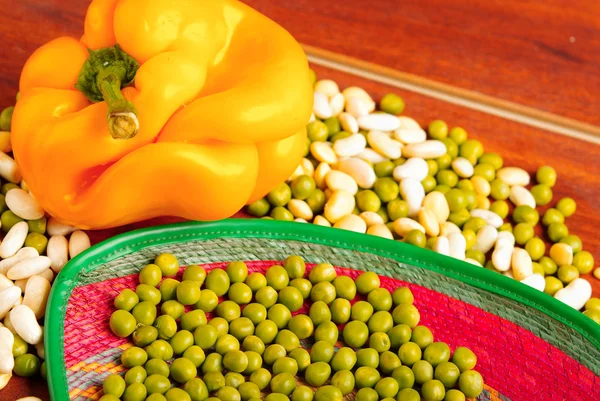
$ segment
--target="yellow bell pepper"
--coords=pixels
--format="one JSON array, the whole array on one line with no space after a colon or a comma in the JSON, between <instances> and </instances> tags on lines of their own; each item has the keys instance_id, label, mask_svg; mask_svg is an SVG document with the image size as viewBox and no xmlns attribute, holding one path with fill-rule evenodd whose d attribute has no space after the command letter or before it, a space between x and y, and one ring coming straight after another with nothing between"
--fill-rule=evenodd
<instances>
[{"instance_id":1,"label":"yellow bell pepper","mask_svg":"<svg viewBox=\"0 0 600 401\"><path fill-rule=\"evenodd\" d=\"M274 22L240 2L233 0L94 0L88 8L82 40L64 37L51 41L34 52L24 66L20 80L20 95L12 119L12 142L15 158L32 193L48 213L63 222L87 229L107 228L160 216L175 216L198 220L214 220L231 216L246 204L259 199L294 171L306 148L305 126L311 114L313 94L306 55L292 36Z\"/></svg>"}]
</instances>

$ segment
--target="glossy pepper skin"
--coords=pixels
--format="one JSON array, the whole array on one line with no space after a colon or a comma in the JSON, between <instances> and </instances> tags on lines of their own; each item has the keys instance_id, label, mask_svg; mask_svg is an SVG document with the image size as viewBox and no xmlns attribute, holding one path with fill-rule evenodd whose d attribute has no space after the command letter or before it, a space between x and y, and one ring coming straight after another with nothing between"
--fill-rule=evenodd
<instances>
[{"instance_id":1,"label":"glossy pepper skin","mask_svg":"<svg viewBox=\"0 0 600 401\"><path fill-rule=\"evenodd\" d=\"M20 95L12 119L12 142L15 158L31 191L47 212L63 222L85 229L103 229L160 216L175 216L198 220L215 220L231 216L246 204L259 199L294 171L305 149L306 139L305 125L310 118L313 95L306 56L291 35L272 21L240 2L232 0L94 0L88 8L82 40L62 36L40 47L25 64L20 81ZM114 100L93 102L75 87L91 50L107 49L116 45L139 65L131 86L117 88ZM111 113L116 103L127 104L137 118L135 130L124 123L126 136L115 135L122 123Z\"/></svg>"}]
</instances>

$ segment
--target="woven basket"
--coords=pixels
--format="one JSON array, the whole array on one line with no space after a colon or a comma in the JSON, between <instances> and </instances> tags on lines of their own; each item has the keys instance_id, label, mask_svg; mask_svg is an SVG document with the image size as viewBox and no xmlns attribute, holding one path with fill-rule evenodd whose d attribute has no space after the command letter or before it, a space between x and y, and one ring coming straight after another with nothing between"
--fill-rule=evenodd
<instances>
[{"instance_id":1,"label":"woven basket","mask_svg":"<svg viewBox=\"0 0 600 401\"><path fill-rule=\"evenodd\" d=\"M252 271L262 271L292 254L301 255L308 263L331 262L343 274L355 276L358 270L373 271L382 276L381 283L390 290L402 284L411 288L421 315L421 323L431 328L436 340L447 342L451 347L468 346L478 355L477 369L482 373L487 386L478 400L549 401L600 401L600 327L591 320L547 295L491 271L396 241L306 224L244 219L209 223L186 223L145 229L121 235L96 246L71 261L58 276L50 297L45 330L45 345L50 393L53 400L97 400L101 395L101 384L106 375L125 371L119 361L120 353L130 345L127 340L115 337L108 327L114 297L124 288L134 288L137 283L136 273L160 253L169 251L178 257L182 265L201 264L207 268L224 267L228 261L244 260Z\"/></svg>"}]
</instances>

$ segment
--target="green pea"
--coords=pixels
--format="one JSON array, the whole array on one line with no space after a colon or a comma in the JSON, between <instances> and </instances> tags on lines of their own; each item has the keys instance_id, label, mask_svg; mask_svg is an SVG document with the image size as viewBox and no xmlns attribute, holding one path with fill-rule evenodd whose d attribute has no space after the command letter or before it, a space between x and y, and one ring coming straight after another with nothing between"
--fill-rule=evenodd
<instances>
[{"instance_id":1,"label":"green pea","mask_svg":"<svg viewBox=\"0 0 600 401\"><path fill-rule=\"evenodd\" d=\"M324 341L328 342L333 345L337 344L339 332L337 325L332 321L327 321L319 324L316 329L314 333L314 341Z\"/></svg>"},{"instance_id":2,"label":"green pea","mask_svg":"<svg viewBox=\"0 0 600 401\"><path fill-rule=\"evenodd\" d=\"M167 340L173 337L177 331L177 324L174 318L168 315L162 315L155 319L154 325L157 329L159 338L162 339Z\"/></svg>"},{"instance_id":3,"label":"green pea","mask_svg":"<svg viewBox=\"0 0 600 401\"><path fill-rule=\"evenodd\" d=\"M343 324L349 321L351 313L351 306L350 302L346 299L340 298L336 298L331 304L330 308L332 316L332 321L338 324Z\"/></svg>"},{"instance_id":4,"label":"green pea","mask_svg":"<svg viewBox=\"0 0 600 401\"><path fill-rule=\"evenodd\" d=\"M429 124L428 129L429 136L433 139L441 140L447 138L448 134L448 127L446 123L441 120L434 120Z\"/></svg>"},{"instance_id":5,"label":"green pea","mask_svg":"<svg viewBox=\"0 0 600 401\"><path fill-rule=\"evenodd\" d=\"M317 326L324 322L331 320L331 313L326 303L322 301L316 301L311 304L309 311L309 315L315 326Z\"/></svg>"},{"instance_id":6,"label":"green pea","mask_svg":"<svg viewBox=\"0 0 600 401\"><path fill-rule=\"evenodd\" d=\"M248 318L252 324L257 325L263 321L267 318L267 309L263 305L256 303L251 303L246 306L242 311L242 315L246 318Z\"/></svg>"},{"instance_id":7,"label":"green pea","mask_svg":"<svg viewBox=\"0 0 600 401\"><path fill-rule=\"evenodd\" d=\"M389 202L397 198L399 194L399 187L397 183L391 178L387 177L383 177L377 179L374 184L374 190L375 192L382 202Z\"/></svg>"},{"instance_id":8,"label":"green pea","mask_svg":"<svg viewBox=\"0 0 600 401\"><path fill-rule=\"evenodd\" d=\"M509 212L509 207L507 202L503 200L498 200L493 202L490 206L490 210L498 215L504 220L507 216Z\"/></svg>"},{"instance_id":9,"label":"green pea","mask_svg":"<svg viewBox=\"0 0 600 401\"><path fill-rule=\"evenodd\" d=\"M238 390L240 394L242 400L246 401L253 397L260 398L261 394L260 390L256 384L251 382L242 382L238 388Z\"/></svg>"},{"instance_id":10,"label":"green pea","mask_svg":"<svg viewBox=\"0 0 600 401\"><path fill-rule=\"evenodd\" d=\"M434 379L438 380L447 388L454 388L458 381L460 374L460 370L453 362L443 361L435 367Z\"/></svg>"},{"instance_id":11,"label":"green pea","mask_svg":"<svg viewBox=\"0 0 600 401\"><path fill-rule=\"evenodd\" d=\"M122 398L125 401L145 401L147 394L147 390L143 383L133 383L127 386L123 395ZM184 401L183 397L181 400ZM189 401L189 395L188 398Z\"/></svg>"},{"instance_id":12,"label":"green pea","mask_svg":"<svg viewBox=\"0 0 600 401\"><path fill-rule=\"evenodd\" d=\"M351 319L361 321L366 323L371 317L374 311L373 306L369 302L363 301L358 301L352 306L351 311Z\"/></svg>"},{"instance_id":13,"label":"green pea","mask_svg":"<svg viewBox=\"0 0 600 401\"><path fill-rule=\"evenodd\" d=\"M487 223L484 219L475 217L476 218L471 218L464 224L463 229L464 230L472 230L476 234L479 230L487 225Z\"/></svg>"},{"instance_id":14,"label":"green pea","mask_svg":"<svg viewBox=\"0 0 600 401\"><path fill-rule=\"evenodd\" d=\"M371 388L375 386L380 380L380 374L375 368L364 366L362 366L355 370L355 386L359 389L367 387Z\"/></svg>"},{"instance_id":15,"label":"green pea","mask_svg":"<svg viewBox=\"0 0 600 401\"><path fill-rule=\"evenodd\" d=\"M544 274L544 271L540 264L536 262L532 262L532 268L533 274L537 274L542 276L543 278Z\"/></svg>"},{"instance_id":16,"label":"green pea","mask_svg":"<svg viewBox=\"0 0 600 401\"><path fill-rule=\"evenodd\" d=\"M274 322L280 330L286 327L292 317L291 312L285 305L278 303L269 308L267 316L268 316L268 319Z\"/></svg>"},{"instance_id":17,"label":"green pea","mask_svg":"<svg viewBox=\"0 0 600 401\"><path fill-rule=\"evenodd\" d=\"M359 294L365 295L375 289L380 287L380 281L379 277L376 273L372 272L363 272L356 278L355 283Z\"/></svg>"},{"instance_id":18,"label":"green pea","mask_svg":"<svg viewBox=\"0 0 600 401\"><path fill-rule=\"evenodd\" d=\"M125 367L130 368L136 366L141 366L145 364L148 359L148 355L145 350L139 347L133 347L126 349L121 355L121 362Z\"/></svg>"},{"instance_id":19,"label":"green pea","mask_svg":"<svg viewBox=\"0 0 600 401\"><path fill-rule=\"evenodd\" d=\"M159 255L155 259L154 264L158 265L162 272L163 277L173 277L178 273L179 269L179 264L177 258L173 255L168 253L164 253Z\"/></svg>"},{"instance_id":20,"label":"green pea","mask_svg":"<svg viewBox=\"0 0 600 401\"><path fill-rule=\"evenodd\" d=\"M357 361L356 362L356 367L360 367L364 366L373 368L377 368L379 365L379 353L375 350L371 348L362 348L356 352Z\"/></svg>"},{"instance_id":21,"label":"green pea","mask_svg":"<svg viewBox=\"0 0 600 401\"><path fill-rule=\"evenodd\" d=\"M38 233L32 232L27 235L25 241L24 245L27 247L31 247L37 250L40 255L45 253L48 242L48 238L43 235Z\"/></svg>"},{"instance_id":22,"label":"green pea","mask_svg":"<svg viewBox=\"0 0 600 401\"><path fill-rule=\"evenodd\" d=\"M283 207L275 207L271 212L271 217L276 220L279 220L292 221L294 218L291 212L287 209Z\"/></svg>"},{"instance_id":23,"label":"green pea","mask_svg":"<svg viewBox=\"0 0 600 401\"><path fill-rule=\"evenodd\" d=\"M165 393L165 397L167 401L192 401L190 395L186 392L183 390L179 388L172 388Z\"/></svg>"},{"instance_id":24,"label":"green pea","mask_svg":"<svg viewBox=\"0 0 600 401\"><path fill-rule=\"evenodd\" d=\"M509 198L510 192L510 187L503 181L499 179L494 179L496 180L491 181L490 186L491 191L490 193L492 198L496 200L505 200Z\"/></svg>"},{"instance_id":25,"label":"green pea","mask_svg":"<svg viewBox=\"0 0 600 401\"><path fill-rule=\"evenodd\" d=\"M311 210L315 215L323 212L325 203L326 203L326 198L324 192L320 189L316 188L306 199L307 203L311 209Z\"/></svg>"},{"instance_id":26,"label":"green pea","mask_svg":"<svg viewBox=\"0 0 600 401\"><path fill-rule=\"evenodd\" d=\"M35 220L29 220L27 221L29 229L29 232L33 232L41 234L45 234L46 233L46 229L47 221L46 217L42 217L42 218ZM0 210L4 211L4 206L2 206L2 204L4 200L4 195L0 196Z\"/></svg>"},{"instance_id":27,"label":"green pea","mask_svg":"<svg viewBox=\"0 0 600 401\"><path fill-rule=\"evenodd\" d=\"M497 153L491 152L487 153L486 151L479 159L479 163L485 163L491 165L496 170L498 170L503 167L503 158Z\"/></svg>"},{"instance_id":28,"label":"green pea","mask_svg":"<svg viewBox=\"0 0 600 401\"><path fill-rule=\"evenodd\" d=\"M311 291L311 300L314 302L318 301L322 301L328 304L332 302L336 297L336 291L334 286L329 282L325 281L321 281L314 285Z\"/></svg>"},{"instance_id":29,"label":"green pea","mask_svg":"<svg viewBox=\"0 0 600 401\"><path fill-rule=\"evenodd\" d=\"M126 372L124 377L125 381L128 386L134 383L138 383L142 384L146 378L147 377L147 373L143 366L137 366L130 369Z\"/></svg>"},{"instance_id":30,"label":"green pea","mask_svg":"<svg viewBox=\"0 0 600 401\"><path fill-rule=\"evenodd\" d=\"M569 217L575 213L576 209L576 201L571 198L567 197L563 198L557 203L556 208L564 217Z\"/></svg>"},{"instance_id":31,"label":"green pea","mask_svg":"<svg viewBox=\"0 0 600 401\"><path fill-rule=\"evenodd\" d=\"M414 300L414 296L409 288L401 286L396 288L392 294L393 305L408 304L413 304Z\"/></svg>"},{"instance_id":32,"label":"green pea","mask_svg":"<svg viewBox=\"0 0 600 401\"><path fill-rule=\"evenodd\" d=\"M548 236L551 241L555 243L559 241L563 238L569 235L569 231L567 226L563 223L553 223L548 226L547 231Z\"/></svg>"},{"instance_id":33,"label":"green pea","mask_svg":"<svg viewBox=\"0 0 600 401\"><path fill-rule=\"evenodd\" d=\"M571 234L561 238L559 242L562 243L569 245L572 249L574 254L575 254L581 251L583 245L581 239L576 235Z\"/></svg>"},{"instance_id":34,"label":"green pea","mask_svg":"<svg viewBox=\"0 0 600 401\"><path fill-rule=\"evenodd\" d=\"M132 339L134 344L139 347L144 347L150 344L155 341L158 337L158 331L155 327L151 326L141 326L136 329L133 333Z\"/></svg>"},{"instance_id":35,"label":"green pea","mask_svg":"<svg viewBox=\"0 0 600 401\"><path fill-rule=\"evenodd\" d=\"M435 160L438 165L440 171L443 170L450 168L452 162L452 158L449 154L445 154L441 156L435 159Z\"/></svg>"},{"instance_id":36,"label":"green pea","mask_svg":"<svg viewBox=\"0 0 600 401\"><path fill-rule=\"evenodd\" d=\"M316 188L316 184L314 179L310 176L306 175L300 175L293 180L291 184L291 189L293 198L298 199L304 200L308 198Z\"/></svg>"},{"instance_id":37,"label":"green pea","mask_svg":"<svg viewBox=\"0 0 600 401\"><path fill-rule=\"evenodd\" d=\"M114 395L118 398L122 396L125 390L126 386L125 380L120 375L116 374L112 374L104 379L103 388L104 394Z\"/></svg>"},{"instance_id":38,"label":"green pea","mask_svg":"<svg viewBox=\"0 0 600 401\"><path fill-rule=\"evenodd\" d=\"M139 279L140 283L149 285L155 288L159 284L162 279L162 271L157 265L153 264L148 264L140 271L139 275Z\"/></svg>"},{"instance_id":39,"label":"green pea","mask_svg":"<svg viewBox=\"0 0 600 401\"><path fill-rule=\"evenodd\" d=\"M525 245L528 241L534 237L534 229L532 225L527 223L519 223L514 227L513 232L515 238L515 242L520 245Z\"/></svg>"},{"instance_id":40,"label":"green pea","mask_svg":"<svg viewBox=\"0 0 600 401\"><path fill-rule=\"evenodd\" d=\"M265 350L263 357L264 362L268 364L268 365L272 365L277 359L285 357L287 353L285 349L282 345L278 344L270 344Z\"/></svg>"},{"instance_id":41,"label":"green pea","mask_svg":"<svg viewBox=\"0 0 600 401\"><path fill-rule=\"evenodd\" d=\"M272 343L276 336L278 331L277 324L271 320L266 320L259 323L254 332L255 335L262 340L263 343L268 344Z\"/></svg>"},{"instance_id":42,"label":"green pea","mask_svg":"<svg viewBox=\"0 0 600 401\"><path fill-rule=\"evenodd\" d=\"M420 319L420 315L418 309L414 305L410 304L401 304L396 306L392 314L394 324L405 324L412 328L416 327Z\"/></svg>"},{"instance_id":43,"label":"green pea","mask_svg":"<svg viewBox=\"0 0 600 401\"><path fill-rule=\"evenodd\" d=\"M390 220L394 221L400 218L404 217L408 217L408 204L403 200L396 198L388 203L386 207Z\"/></svg>"},{"instance_id":44,"label":"green pea","mask_svg":"<svg viewBox=\"0 0 600 401\"><path fill-rule=\"evenodd\" d=\"M391 348L395 350L399 348L403 343L409 342L412 334L412 330L408 325L404 324L398 324L393 327L388 333L389 339L390 337L390 342Z\"/></svg>"},{"instance_id":45,"label":"green pea","mask_svg":"<svg viewBox=\"0 0 600 401\"><path fill-rule=\"evenodd\" d=\"M329 134L327 125L319 120L316 120L309 123L306 128L307 128L308 137L311 142L323 142L327 140Z\"/></svg>"},{"instance_id":46,"label":"green pea","mask_svg":"<svg viewBox=\"0 0 600 401\"><path fill-rule=\"evenodd\" d=\"M473 175L475 176L479 176L485 179L489 182L491 182L495 180L496 176L495 170L493 166L489 164L485 163L480 163L475 166Z\"/></svg>"},{"instance_id":47,"label":"green pea","mask_svg":"<svg viewBox=\"0 0 600 401\"><path fill-rule=\"evenodd\" d=\"M429 328L425 326L417 326L412 330L411 341L412 342L418 345L423 349L427 348L431 344L433 343L433 335Z\"/></svg>"},{"instance_id":48,"label":"green pea","mask_svg":"<svg viewBox=\"0 0 600 401\"><path fill-rule=\"evenodd\" d=\"M291 396L291 401L312 401L314 396L314 392L311 388L307 386L300 385L296 387Z\"/></svg>"},{"instance_id":49,"label":"green pea","mask_svg":"<svg viewBox=\"0 0 600 401\"><path fill-rule=\"evenodd\" d=\"M250 335L244 339L242 344L242 348L247 351L252 351L262 355L265 349L265 345L261 339L255 335Z\"/></svg>"},{"instance_id":50,"label":"green pea","mask_svg":"<svg viewBox=\"0 0 600 401\"><path fill-rule=\"evenodd\" d=\"M446 153L453 159L454 159L458 156L459 150L459 146L450 138L444 138L440 140L446 147Z\"/></svg>"},{"instance_id":51,"label":"green pea","mask_svg":"<svg viewBox=\"0 0 600 401\"><path fill-rule=\"evenodd\" d=\"M181 355L190 347L194 344L194 336L190 331L184 330L179 331L171 338L170 343L173 349L175 355Z\"/></svg>"},{"instance_id":52,"label":"green pea","mask_svg":"<svg viewBox=\"0 0 600 401\"><path fill-rule=\"evenodd\" d=\"M206 357L204 362L201 367L202 371L205 375L208 373L222 373L223 369L224 369L223 364L223 358L222 354L218 353L209 353ZM208 384L205 378L205 382ZM191 371L187 373L191 373Z\"/></svg>"},{"instance_id":53,"label":"green pea","mask_svg":"<svg viewBox=\"0 0 600 401\"><path fill-rule=\"evenodd\" d=\"M445 195L446 199L451 212L458 212L466 208L467 204L467 200L464 194L464 192L458 189L452 189L447 193Z\"/></svg>"},{"instance_id":54,"label":"green pea","mask_svg":"<svg viewBox=\"0 0 600 401\"><path fill-rule=\"evenodd\" d=\"M14 340L12 348L12 351L13 357L17 357L26 354L28 350L28 343L23 340L18 334L14 333Z\"/></svg>"},{"instance_id":55,"label":"green pea","mask_svg":"<svg viewBox=\"0 0 600 401\"><path fill-rule=\"evenodd\" d=\"M0 131L11 131L11 121L14 109L14 108L15 107L12 106L4 108L0 114Z\"/></svg>"},{"instance_id":56,"label":"green pea","mask_svg":"<svg viewBox=\"0 0 600 401\"><path fill-rule=\"evenodd\" d=\"M286 329L279 331L275 339L275 343L283 346L288 353L292 350L300 346L300 339L290 330Z\"/></svg>"},{"instance_id":57,"label":"green pea","mask_svg":"<svg viewBox=\"0 0 600 401\"><path fill-rule=\"evenodd\" d=\"M549 208L545 213L542 220L542 224L545 226L548 226L554 223L564 223L565 219L562 213L556 209L554 208Z\"/></svg>"},{"instance_id":58,"label":"green pea","mask_svg":"<svg viewBox=\"0 0 600 401\"><path fill-rule=\"evenodd\" d=\"M246 211L251 215L255 217L262 217L268 214L270 209L270 205L267 199L262 198L246 206Z\"/></svg>"},{"instance_id":59,"label":"green pea","mask_svg":"<svg viewBox=\"0 0 600 401\"><path fill-rule=\"evenodd\" d=\"M545 244L539 237L534 237L527 241L525 246L525 250L529 253L530 257L535 261L540 260L545 253Z\"/></svg>"},{"instance_id":60,"label":"green pea","mask_svg":"<svg viewBox=\"0 0 600 401\"><path fill-rule=\"evenodd\" d=\"M357 205L360 211L366 211L377 212L381 207L381 201L375 192L371 190L362 190L356 195L356 199Z\"/></svg>"},{"instance_id":61,"label":"green pea","mask_svg":"<svg viewBox=\"0 0 600 401\"><path fill-rule=\"evenodd\" d=\"M136 288L136 293L140 301L146 301L151 303L154 305L158 305L161 301L161 294L159 290L152 286L145 284L139 284Z\"/></svg>"},{"instance_id":62,"label":"green pea","mask_svg":"<svg viewBox=\"0 0 600 401\"><path fill-rule=\"evenodd\" d=\"M413 372L411 368L407 366L400 366L392 371L391 376L393 378L398 382L400 391L404 389L411 389L415 382L415 377Z\"/></svg>"},{"instance_id":63,"label":"green pea","mask_svg":"<svg viewBox=\"0 0 600 401\"><path fill-rule=\"evenodd\" d=\"M531 189L531 193L535 199L536 205L540 205L543 206L549 204L552 199L553 195L551 187L543 184L539 184L532 187Z\"/></svg>"},{"instance_id":64,"label":"green pea","mask_svg":"<svg viewBox=\"0 0 600 401\"><path fill-rule=\"evenodd\" d=\"M452 362L458 367L461 372L465 372L466 371L471 370L475 367L477 362L477 358L475 354L468 348L464 347L457 347L452 357Z\"/></svg>"},{"instance_id":65,"label":"green pea","mask_svg":"<svg viewBox=\"0 0 600 401\"><path fill-rule=\"evenodd\" d=\"M449 136L456 144L460 145L468 139L468 135L465 129L464 129L460 127L454 127L449 131Z\"/></svg>"},{"instance_id":66,"label":"green pea","mask_svg":"<svg viewBox=\"0 0 600 401\"><path fill-rule=\"evenodd\" d=\"M468 179L462 179L458 182L457 187L457 188L464 191L469 190L469 191L473 191L474 189L473 183Z\"/></svg>"},{"instance_id":67,"label":"green pea","mask_svg":"<svg viewBox=\"0 0 600 401\"><path fill-rule=\"evenodd\" d=\"M511 232L511 233L513 232L513 228L511 224L512 223L506 223L502 224L498 229L499 232L504 231Z\"/></svg>"},{"instance_id":68,"label":"green pea","mask_svg":"<svg viewBox=\"0 0 600 401\"><path fill-rule=\"evenodd\" d=\"M171 387L171 383L167 377L160 375L156 374L148 376L144 382L148 394L156 394L154 393L162 394L166 393Z\"/></svg>"},{"instance_id":69,"label":"green pea","mask_svg":"<svg viewBox=\"0 0 600 401\"><path fill-rule=\"evenodd\" d=\"M380 358L379 370L385 375L390 375L397 368L401 366L401 362L398 356L395 352L397 351L395 350L391 351L385 351L381 353Z\"/></svg>"},{"instance_id":70,"label":"green pea","mask_svg":"<svg viewBox=\"0 0 600 401\"><path fill-rule=\"evenodd\" d=\"M331 369L330 365L324 362L317 362L309 364L305 371L305 378L308 384L312 386L317 387L324 385L329 378L331 373Z\"/></svg>"},{"instance_id":71,"label":"green pea","mask_svg":"<svg viewBox=\"0 0 600 401\"><path fill-rule=\"evenodd\" d=\"M262 288L266 287L267 285L267 281L265 276L261 273L255 272L256 273L252 273L246 278L245 283L249 286L253 293L255 293Z\"/></svg>"},{"instance_id":72,"label":"green pea","mask_svg":"<svg viewBox=\"0 0 600 401\"><path fill-rule=\"evenodd\" d=\"M251 374L249 379L252 383L256 384L259 388L261 390L265 389L269 384L271 380L271 373L267 369L263 368L259 368Z\"/></svg>"},{"instance_id":73,"label":"green pea","mask_svg":"<svg viewBox=\"0 0 600 401\"><path fill-rule=\"evenodd\" d=\"M246 350L245 353L248 359L248 363L247 368L242 372L246 375L248 375L252 373L261 367L263 362L261 355L259 353L252 351Z\"/></svg>"},{"instance_id":74,"label":"green pea","mask_svg":"<svg viewBox=\"0 0 600 401\"><path fill-rule=\"evenodd\" d=\"M426 243L426 237L424 233L419 230L415 229L408 232L404 238L404 242L421 248L425 247Z\"/></svg>"},{"instance_id":75,"label":"green pea","mask_svg":"<svg viewBox=\"0 0 600 401\"><path fill-rule=\"evenodd\" d=\"M358 390L355 397L355 401L377 401L379 400L379 396L377 392L373 389L368 387L365 387ZM401 399L404 400L404 398Z\"/></svg>"},{"instance_id":76,"label":"green pea","mask_svg":"<svg viewBox=\"0 0 600 401\"><path fill-rule=\"evenodd\" d=\"M109 324L112 332L118 337L125 338L132 334L136 328L137 320L134 315L124 310L118 310L112 313Z\"/></svg>"},{"instance_id":77,"label":"green pea","mask_svg":"<svg viewBox=\"0 0 600 401\"><path fill-rule=\"evenodd\" d=\"M594 257L590 252L586 251L581 251L576 253L573 259L573 265L578 269L580 274L588 274L593 270L594 266Z\"/></svg>"},{"instance_id":78,"label":"green pea","mask_svg":"<svg viewBox=\"0 0 600 401\"><path fill-rule=\"evenodd\" d=\"M123 289L119 294L114 301L114 306L118 309L127 311L131 311L135 305L139 302L139 297L135 292L130 289Z\"/></svg>"},{"instance_id":79,"label":"green pea","mask_svg":"<svg viewBox=\"0 0 600 401\"><path fill-rule=\"evenodd\" d=\"M241 373L246 369L248 364L248 360L247 356L243 351L237 350L231 350L226 353L223 358L223 364L225 368L233 372Z\"/></svg>"},{"instance_id":80,"label":"green pea","mask_svg":"<svg viewBox=\"0 0 600 401\"><path fill-rule=\"evenodd\" d=\"M545 275L554 275L556 272L558 267L552 258L545 256L541 258L539 262L543 269L544 269Z\"/></svg>"},{"instance_id":81,"label":"green pea","mask_svg":"<svg viewBox=\"0 0 600 401\"><path fill-rule=\"evenodd\" d=\"M343 394L342 390L337 387L333 385L327 385L320 387L316 390L314 399L317 401L343 401ZM347 387L348 385L346 382L345 386Z\"/></svg>"},{"instance_id":82,"label":"green pea","mask_svg":"<svg viewBox=\"0 0 600 401\"><path fill-rule=\"evenodd\" d=\"M480 395L483 390L483 379L480 373L474 370L470 370L462 373L459 378L459 388L461 392L463 392L466 397L471 398L475 398Z\"/></svg>"},{"instance_id":83,"label":"green pea","mask_svg":"<svg viewBox=\"0 0 600 401\"><path fill-rule=\"evenodd\" d=\"M527 205L520 205L515 208L513 212L513 220L517 223L527 223L532 225L536 225L539 221L539 214L537 210Z\"/></svg>"},{"instance_id":84,"label":"green pea","mask_svg":"<svg viewBox=\"0 0 600 401\"><path fill-rule=\"evenodd\" d=\"M457 225L458 227L462 227L470 218L471 217L469 212L466 208L456 212L451 212L448 220L453 223Z\"/></svg>"},{"instance_id":85,"label":"green pea","mask_svg":"<svg viewBox=\"0 0 600 401\"><path fill-rule=\"evenodd\" d=\"M220 371L213 371L204 373L203 380L209 393L216 391L225 385L225 379L223 375Z\"/></svg>"},{"instance_id":86,"label":"green pea","mask_svg":"<svg viewBox=\"0 0 600 401\"><path fill-rule=\"evenodd\" d=\"M442 185L449 186L447 187L454 188L458 183L458 176L454 171L450 170L440 170L436 175L436 179L439 184Z\"/></svg>"},{"instance_id":87,"label":"green pea","mask_svg":"<svg viewBox=\"0 0 600 401\"><path fill-rule=\"evenodd\" d=\"M547 166L541 166L536 173L536 179L539 184L546 185L552 188L556 183L557 177L557 173L553 167Z\"/></svg>"},{"instance_id":88,"label":"green pea","mask_svg":"<svg viewBox=\"0 0 600 401\"><path fill-rule=\"evenodd\" d=\"M207 387L205 383L202 379L198 378L193 378L184 384L183 390L188 393L192 401L204 400L209 397L209 393Z\"/></svg>"},{"instance_id":89,"label":"green pea","mask_svg":"<svg viewBox=\"0 0 600 401\"><path fill-rule=\"evenodd\" d=\"M558 279L564 284L566 285L570 283L572 281L579 277L579 271L575 266L569 265L563 265L558 268L557 275Z\"/></svg>"},{"instance_id":90,"label":"green pea","mask_svg":"<svg viewBox=\"0 0 600 401\"><path fill-rule=\"evenodd\" d=\"M364 322L358 321L352 321L346 324L342 332L343 337L345 344L351 347L355 348L359 348L363 346L367 341L369 334L369 328Z\"/></svg>"},{"instance_id":91,"label":"green pea","mask_svg":"<svg viewBox=\"0 0 600 401\"><path fill-rule=\"evenodd\" d=\"M390 177L392 176L395 165L392 161L388 160L374 164L373 168L375 173L378 178L385 177Z\"/></svg>"},{"instance_id":92,"label":"green pea","mask_svg":"<svg viewBox=\"0 0 600 401\"><path fill-rule=\"evenodd\" d=\"M339 132L340 132L341 128L340 123L337 117L331 117L324 120L324 124L327 126L328 130L329 136L331 136Z\"/></svg>"},{"instance_id":93,"label":"green pea","mask_svg":"<svg viewBox=\"0 0 600 401\"><path fill-rule=\"evenodd\" d=\"M284 206L291 200L292 196L292 192L290 187L284 182L275 187L267 196L267 199L272 206L279 207Z\"/></svg>"},{"instance_id":94,"label":"green pea","mask_svg":"<svg viewBox=\"0 0 600 401\"><path fill-rule=\"evenodd\" d=\"M485 264L485 254L482 252L478 250L469 249L466 253L466 258L469 258L474 260L483 265Z\"/></svg>"},{"instance_id":95,"label":"green pea","mask_svg":"<svg viewBox=\"0 0 600 401\"><path fill-rule=\"evenodd\" d=\"M405 103L401 97L392 93L384 95L379 104L381 110L385 112L390 114L397 115L402 113L405 107Z\"/></svg>"},{"instance_id":96,"label":"green pea","mask_svg":"<svg viewBox=\"0 0 600 401\"><path fill-rule=\"evenodd\" d=\"M8 232L13 226L20 222L24 220L19 217L9 210L8 210L4 212L3 212L0 218L1 225L4 232ZM5 184L2 188L4 189L5 186L10 184Z\"/></svg>"},{"instance_id":97,"label":"green pea","mask_svg":"<svg viewBox=\"0 0 600 401\"><path fill-rule=\"evenodd\" d=\"M385 288L377 288L368 293L367 299L368 303L372 305L373 309L376 311L388 311L391 309L393 302L391 293Z\"/></svg>"},{"instance_id":98,"label":"green pea","mask_svg":"<svg viewBox=\"0 0 600 401\"><path fill-rule=\"evenodd\" d=\"M589 317L593 321L598 324L600 324L600 311L591 309L590 310L586 310L582 313L586 316Z\"/></svg>"},{"instance_id":99,"label":"green pea","mask_svg":"<svg viewBox=\"0 0 600 401\"><path fill-rule=\"evenodd\" d=\"M288 357L284 357L276 360L273 364L273 374L277 375L281 373L288 373L295 376L298 372L298 364L296 360L292 358Z\"/></svg>"},{"instance_id":100,"label":"green pea","mask_svg":"<svg viewBox=\"0 0 600 401\"><path fill-rule=\"evenodd\" d=\"M159 286L159 290L161 295L161 301L176 300L176 290L180 282L177 280L170 278L166 278L161 282Z\"/></svg>"},{"instance_id":101,"label":"green pea","mask_svg":"<svg viewBox=\"0 0 600 401\"><path fill-rule=\"evenodd\" d=\"M472 139L468 139L460 145L459 155L467 159L474 165L477 163L478 158L482 156L484 151L483 145L480 141Z\"/></svg>"},{"instance_id":102,"label":"green pea","mask_svg":"<svg viewBox=\"0 0 600 401\"><path fill-rule=\"evenodd\" d=\"M217 340L218 336L218 331L214 326L210 325L201 325L195 329L194 334L195 344L205 350L214 346Z\"/></svg>"}]
</instances>

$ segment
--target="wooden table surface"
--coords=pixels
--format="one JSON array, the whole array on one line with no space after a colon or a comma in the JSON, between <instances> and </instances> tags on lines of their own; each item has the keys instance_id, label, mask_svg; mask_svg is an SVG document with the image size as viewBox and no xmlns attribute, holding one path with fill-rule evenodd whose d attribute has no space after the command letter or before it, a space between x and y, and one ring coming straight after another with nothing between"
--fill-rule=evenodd
<instances>
[{"instance_id":1,"label":"wooden table surface","mask_svg":"<svg viewBox=\"0 0 600 401\"><path fill-rule=\"evenodd\" d=\"M474 90L600 126L600 76L597 72L600 50L600 3L592 1L572 3L565 0L529 0L446 1L441 0L403 1L376 0L368 2L325 0L299 0L292 2L269 0L246 0L250 4L283 25L302 42L468 89ZM553 192L555 200L567 195L576 198L578 211L568 222L571 231L581 237L586 248L600 261L600 237L595 233L600 224L600 179L599 146L559 135L406 91L396 89L334 70L314 66L319 76L335 79L342 86L361 85L377 99L391 91L401 94L407 105L405 113L424 125L436 118L444 119L452 126L463 126L472 137L482 141L487 151L494 151L503 155L506 165L521 166L533 173L539 165L550 164L558 171L559 181ZM20 70L27 57L41 44L60 35L80 36L87 0L22 0L16 1L0 0L0 60L0 108L14 103ZM30 395L48 399L46 386L38 379L13 378L8 387L0 392L0 401L10 401ZM160 219L114 230L90 233L94 242L142 225L176 221L178 219ZM593 284L595 296L600 296L600 281L588 277Z\"/></svg>"}]
</instances>

